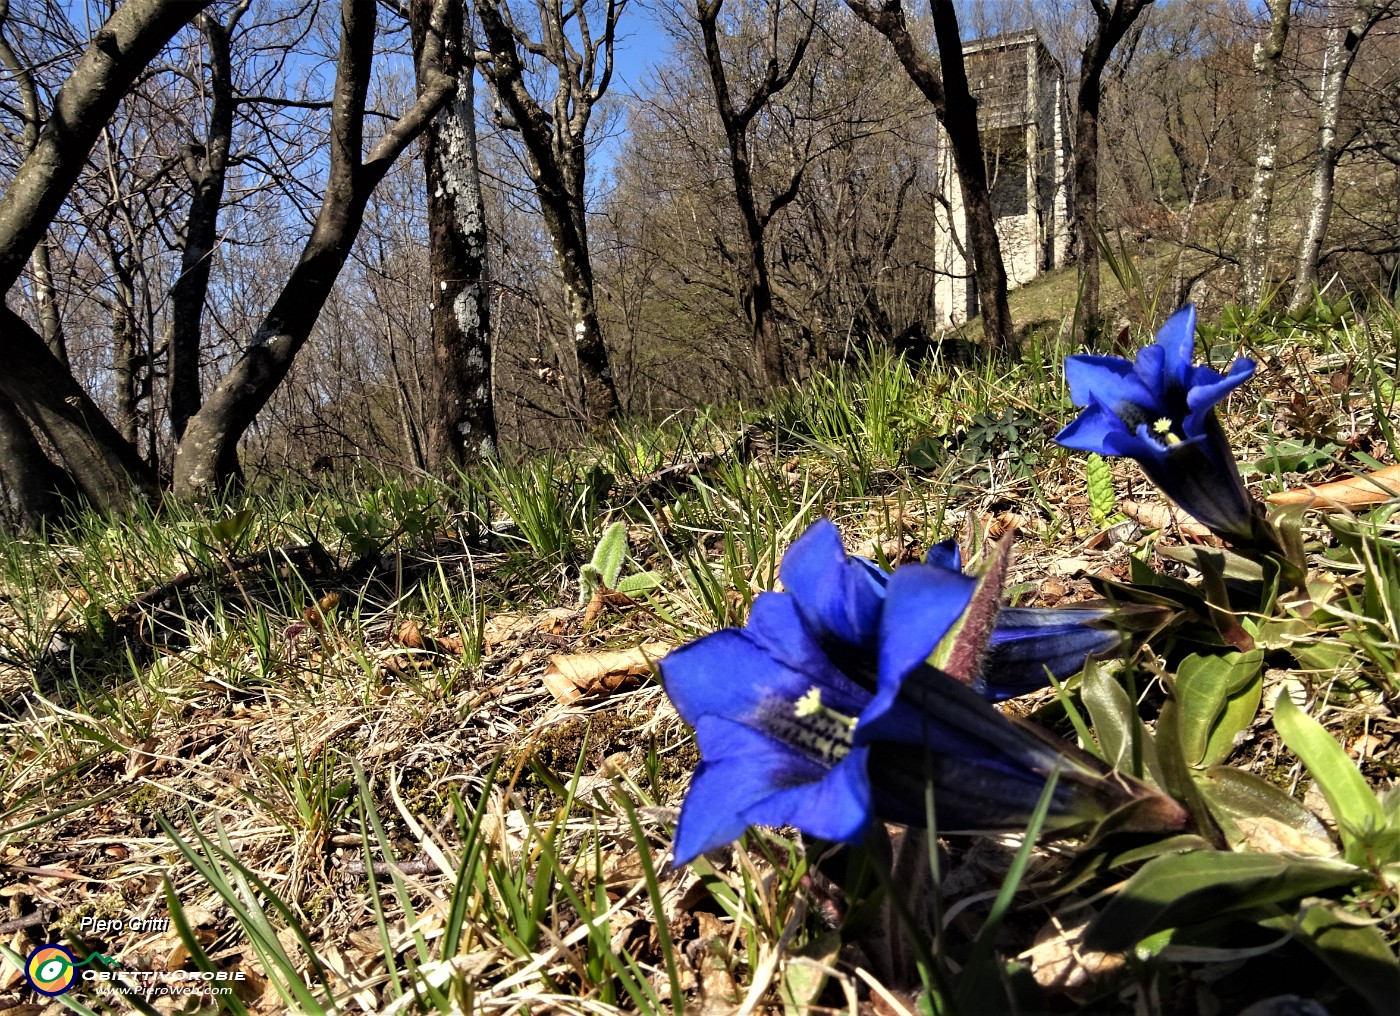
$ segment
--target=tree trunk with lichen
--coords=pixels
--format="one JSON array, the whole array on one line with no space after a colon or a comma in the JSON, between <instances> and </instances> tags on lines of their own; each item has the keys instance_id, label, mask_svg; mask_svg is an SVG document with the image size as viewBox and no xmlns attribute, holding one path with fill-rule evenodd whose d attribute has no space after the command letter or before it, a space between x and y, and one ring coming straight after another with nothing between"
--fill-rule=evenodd
<instances>
[{"instance_id":1,"label":"tree trunk with lichen","mask_svg":"<svg viewBox=\"0 0 1400 1016\"><path fill-rule=\"evenodd\" d=\"M1333 206L1337 162L1340 155L1339 126L1343 91L1361 43L1378 16L1374 0L1358 0L1353 9L1351 24L1334 28L1331 42L1325 54L1318 105L1318 135L1314 161L1310 209L1301 240L1293 290L1288 309L1293 315L1302 312L1314 298L1318 285L1318 268ZM1389 5L1382 4L1382 15Z\"/></svg>"},{"instance_id":2,"label":"tree trunk with lichen","mask_svg":"<svg viewBox=\"0 0 1400 1016\"><path fill-rule=\"evenodd\" d=\"M1269 220L1272 208L1280 126L1277 96L1280 66L1289 31L1292 0L1267 0L1271 21L1268 36L1255 44L1253 55L1253 64L1258 84L1256 111L1259 123L1246 243L1242 264L1242 298L1246 306L1255 306L1259 303L1268 274Z\"/></svg>"},{"instance_id":3,"label":"tree trunk with lichen","mask_svg":"<svg viewBox=\"0 0 1400 1016\"><path fill-rule=\"evenodd\" d=\"M509 6L497 0L479 0L476 8L487 46L476 57L499 102L498 123L521 136L528 170L561 277L565 313L571 329L578 374L578 414L588 430L604 426L619 414L619 398L597 310L587 235L585 179L587 134L592 110L610 84L616 23L621 4L608 0L602 34L591 32L581 9L540 4L541 37L534 42L514 23ZM521 47L548 63L557 77L557 89L548 112L528 90ZM578 46L571 39L574 31L580 32Z\"/></svg>"},{"instance_id":4,"label":"tree trunk with lichen","mask_svg":"<svg viewBox=\"0 0 1400 1016\"><path fill-rule=\"evenodd\" d=\"M461 7L452 4L447 22L442 26L443 70L457 81L454 94L429 125L424 135L423 158L427 190L431 300L431 324L434 365L426 453L428 468L439 474L495 456L497 435L493 407L489 289L487 285L487 236L477 150L474 109L474 61L465 58L470 49ZM414 0L410 11L415 53L421 53L430 29L430 0Z\"/></svg>"}]
</instances>

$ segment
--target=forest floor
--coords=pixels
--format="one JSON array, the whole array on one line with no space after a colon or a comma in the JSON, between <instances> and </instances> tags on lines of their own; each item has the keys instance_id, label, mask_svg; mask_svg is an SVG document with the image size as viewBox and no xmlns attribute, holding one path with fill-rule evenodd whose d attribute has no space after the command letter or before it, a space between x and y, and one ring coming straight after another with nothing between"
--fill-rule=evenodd
<instances>
[{"instance_id":1,"label":"forest floor","mask_svg":"<svg viewBox=\"0 0 1400 1016\"><path fill-rule=\"evenodd\" d=\"M677 809L697 757L693 739L654 679L652 664L674 646L744 618L756 592L775 587L781 553L813 519L833 518L851 551L898 565L953 535L974 558L986 539L1017 532L1008 595L1017 604L1055 606L1094 598L1093 579L1131 580L1135 560L1186 575L1165 551L1214 541L1171 512L1132 462L1112 460L1116 504L1090 504L1083 460L1049 440L1073 416L1060 364L1069 346L1041 332L1019 363L870 360L822 374L755 412L703 411L658 428L630 427L583 451L500 464L452 483L396 481L254 495L208 515L171 505L0 544L0 950L0 1012L666 1012L916 1012L912 997L840 950L793 835L753 832L741 848L677 869L666 863ZM1334 480L1396 461L1397 316L1322 311L1305 322L1208 321L1203 344L1218 369L1242 352L1260 361L1259 375L1224 406L1221 419L1256 494ZM996 941L998 954L1038 984L1047 1012L1237 1012L1270 993L1236 974L1267 947L1111 955L1081 950L1075 935L1113 877L1056 897L1046 891L1074 857L1071 846L1038 848ZM1313 670L1267 658L1263 696L1300 692L1378 793L1400 772L1392 650ZM1016 836L946 843L942 889L949 955L965 956L1017 854ZM1229 763L1270 781L1328 820L1328 804L1274 731L1266 709L1236 736ZM44 943L62 944L82 963L76 987L50 999L28 990L23 960ZM124 993L84 972L203 971L194 994ZM627 549L608 590L584 575L613 523L624 523ZM1050 689L1009 706L1072 737L1062 697ZM1323 515L1308 515L1304 532L1321 547L1338 544ZM1357 514L1394 536L1395 500ZM1394 940L1395 918L1354 905L1352 914Z\"/></svg>"}]
</instances>

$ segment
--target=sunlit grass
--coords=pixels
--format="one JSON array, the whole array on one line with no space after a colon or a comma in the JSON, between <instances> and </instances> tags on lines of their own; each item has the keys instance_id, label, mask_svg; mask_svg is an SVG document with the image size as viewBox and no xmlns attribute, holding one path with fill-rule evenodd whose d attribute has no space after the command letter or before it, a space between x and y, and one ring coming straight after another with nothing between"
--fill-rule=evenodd
<instances>
[{"instance_id":1,"label":"sunlit grass","mask_svg":"<svg viewBox=\"0 0 1400 1016\"><path fill-rule=\"evenodd\" d=\"M5 682L0 732L0 849L42 864L63 842L84 842L84 877L161 886L174 929L158 946L207 971L235 962L259 974L257 991L214 1002L230 1012L612 1012L775 1011L799 996L838 1007L871 989L856 971L837 962L800 840L759 832L727 856L675 871L666 864L679 791L694 763L693 744L653 683L563 707L541 684L552 657L659 640L675 643L745 620L755 595L778 585L782 551L818 515L834 518L852 546L884 562L957 535L974 561L985 536L1021 527L1015 590L1030 598L1081 579L1047 568L1053 559L1094 554L1093 567L1120 565L1128 552L1085 545L1096 533L1083 465L1048 442L1071 412L1059 365L1070 348L1066 334L1045 328L1029 337L1022 361L916 362L881 352L833 368L750 413L719 409L649 427L630 425L578 452L496 463L448 484L393 481L362 490L264 491L208 512L167 504L113 520L86 513L62 530L0 541L0 646ZM1395 459L1397 315L1384 308L1317 327L1249 319L1207 337L1213 354L1260 356L1262 382L1231 400L1227 426L1259 464L1250 481L1271 489ZM1275 637L1315 695L1371 709L1397 690L1400 555L1392 507L1306 532L1330 553L1330 601ZM633 597L616 597L585 623L580 570L612 523L625 523L627 568L655 572L662 584ZM1128 469L1104 466L1119 499L1152 497ZM1111 498L1099 523L1122 521ZM1001 920L1010 902L990 891ZM1065 692L1078 718L1079 686Z\"/></svg>"}]
</instances>

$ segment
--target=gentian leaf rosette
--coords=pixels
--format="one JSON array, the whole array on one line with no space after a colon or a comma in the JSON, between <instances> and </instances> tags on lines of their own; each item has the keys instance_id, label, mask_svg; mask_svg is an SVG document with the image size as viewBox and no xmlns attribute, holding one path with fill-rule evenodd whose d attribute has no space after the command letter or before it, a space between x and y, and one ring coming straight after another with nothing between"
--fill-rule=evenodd
<instances>
[{"instance_id":1,"label":"gentian leaf rosette","mask_svg":"<svg viewBox=\"0 0 1400 1016\"><path fill-rule=\"evenodd\" d=\"M824 518L813 524L789 549L781 563L779 575L796 600L799 612L825 651L849 673L857 673L874 686L878 620L891 576L868 558L847 555L835 525ZM1121 644L1122 636L1109 620L1112 611L1093 608L1001 608L982 667L971 683L974 692L995 703L1035 691L1079 672L1089 657L1104 654ZM951 538L929 549L924 567L959 576L944 580L971 595L976 579L962 574L960 550ZM926 644L925 659L956 617L948 618L938 608L958 601L945 597L927 605L931 613L920 619L922 638L905 644L915 656Z\"/></svg>"},{"instance_id":2,"label":"gentian leaf rosette","mask_svg":"<svg viewBox=\"0 0 1400 1016\"><path fill-rule=\"evenodd\" d=\"M1213 408L1254 374L1256 363L1244 357L1236 360L1224 376L1208 366L1192 366L1196 311L1188 304L1173 314L1157 333L1155 343L1140 350L1134 362L1115 356L1076 355L1066 358L1065 371L1073 403L1087 408L1055 437L1064 447L1111 456L1135 458L1155 485L1192 516L1219 535L1248 541L1256 532L1255 505L1245 489L1233 455Z\"/></svg>"}]
</instances>

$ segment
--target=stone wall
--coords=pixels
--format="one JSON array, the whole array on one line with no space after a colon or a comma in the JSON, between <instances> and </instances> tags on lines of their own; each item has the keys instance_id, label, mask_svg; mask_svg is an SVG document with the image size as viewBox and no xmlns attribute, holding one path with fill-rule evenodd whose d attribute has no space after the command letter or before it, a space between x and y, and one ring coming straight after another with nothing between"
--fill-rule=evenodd
<instances>
[{"instance_id":1,"label":"stone wall","mask_svg":"<svg viewBox=\"0 0 1400 1016\"><path fill-rule=\"evenodd\" d=\"M1069 173L1069 134L1064 78L1058 64L1034 32L1023 32L970 42L963 47L969 82L978 104L979 126L988 165L992 204L1009 284L1012 288L1029 282L1043 271L1067 264L1070 244ZM962 197L945 136L941 138L936 158L943 199L935 238L938 278L935 290L937 320L945 327L960 323L978 313L970 271Z\"/></svg>"}]
</instances>

